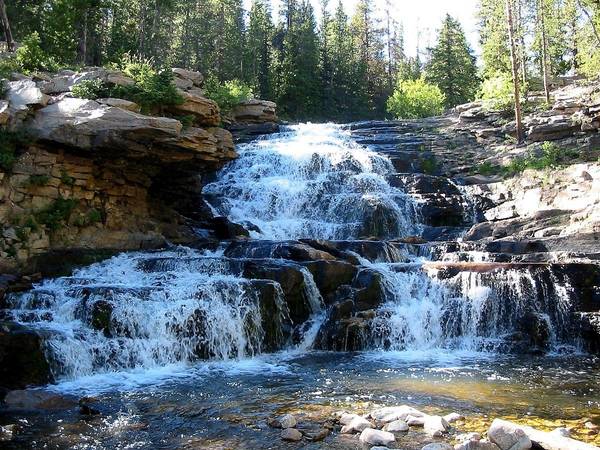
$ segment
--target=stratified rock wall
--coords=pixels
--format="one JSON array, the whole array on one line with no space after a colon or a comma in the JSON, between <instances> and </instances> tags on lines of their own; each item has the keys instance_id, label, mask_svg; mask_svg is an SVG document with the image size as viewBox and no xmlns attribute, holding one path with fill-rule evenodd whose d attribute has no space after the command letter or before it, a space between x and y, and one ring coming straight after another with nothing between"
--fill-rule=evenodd
<instances>
[{"instance_id":1,"label":"stratified rock wall","mask_svg":"<svg viewBox=\"0 0 600 450\"><path fill-rule=\"evenodd\" d=\"M96 101L71 97L70 88L84 80L99 79L106 83L125 85L134 82L120 73L99 68L93 68L82 73L64 71L53 78L19 80L7 83L7 100L0 105L0 122L11 130L25 130L31 143L19 149L16 161L10 170L0 171L0 271L14 271L27 265L33 257L52 251L77 248L126 250L159 246L167 242L188 242L195 237L192 228L198 220L210 219L204 215L200 193L203 176L215 171L237 156L231 134L218 126L221 120L218 105L205 97L199 87L203 79L201 74L174 68L175 80L185 101L174 109L176 113L194 115L194 125L187 127L174 118L143 115L135 103L121 99L100 99ZM186 213L194 210L194 222Z\"/></svg>"}]
</instances>

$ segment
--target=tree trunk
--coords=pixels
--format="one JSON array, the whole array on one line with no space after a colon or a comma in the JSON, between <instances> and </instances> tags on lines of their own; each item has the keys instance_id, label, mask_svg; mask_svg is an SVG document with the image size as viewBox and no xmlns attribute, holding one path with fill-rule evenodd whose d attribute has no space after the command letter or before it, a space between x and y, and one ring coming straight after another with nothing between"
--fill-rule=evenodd
<instances>
[{"instance_id":1,"label":"tree trunk","mask_svg":"<svg viewBox=\"0 0 600 450\"><path fill-rule=\"evenodd\" d=\"M88 11L87 9L83 11L82 18L82 22L80 23L79 36L77 50L77 55L76 59L78 63L85 65L87 61L87 53L88 21Z\"/></svg>"},{"instance_id":2,"label":"tree trunk","mask_svg":"<svg viewBox=\"0 0 600 450\"><path fill-rule=\"evenodd\" d=\"M15 45L10 26L10 24L6 10L5 0L0 0L0 16L2 23L7 44L7 49L10 53L15 51Z\"/></svg>"},{"instance_id":3,"label":"tree trunk","mask_svg":"<svg viewBox=\"0 0 600 450\"><path fill-rule=\"evenodd\" d=\"M541 29L542 43L542 71L544 87L546 102L548 105L550 102L550 94L548 76L547 46L547 39L545 23L545 15L544 0L538 0L538 11L539 21Z\"/></svg>"},{"instance_id":4,"label":"tree trunk","mask_svg":"<svg viewBox=\"0 0 600 450\"><path fill-rule=\"evenodd\" d=\"M527 89L527 75L526 56L526 52L525 33L523 30L522 0L518 0L518 4L517 15L518 13L517 22L519 25L519 43L520 53L521 73L523 86Z\"/></svg>"},{"instance_id":5,"label":"tree trunk","mask_svg":"<svg viewBox=\"0 0 600 450\"><path fill-rule=\"evenodd\" d=\"M514 32L514 27L513 10L511 0L506 0L506 4L508 28L508 32L510 45L512 73L514 90L515 115L516 127L517 141L519 144L523 142L524 138L522 119L520 96L519 73Z\"/></svg>"}]
</instances>

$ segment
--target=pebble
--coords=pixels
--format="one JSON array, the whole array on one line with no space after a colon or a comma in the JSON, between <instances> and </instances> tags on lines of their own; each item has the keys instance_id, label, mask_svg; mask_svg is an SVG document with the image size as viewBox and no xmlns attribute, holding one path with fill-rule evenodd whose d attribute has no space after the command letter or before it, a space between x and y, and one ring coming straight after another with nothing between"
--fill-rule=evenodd
<instances>
[{"instance_id":1,"label":"pebble","mask_svg":"<svg viewBox=\"0 0 600 450\"><path fill-rule=\"evenodd\" d=\"M592 430L598 430L600 427L592 422L590 421L589 421L584 424L585 428Z\"/></svg>"},{"instance_id":2,"label":"pebble","mask_svg":"<svg viewBox=\"0 0 600 450\"><path fill-rule=\"evenodd\" d=\"M288 429L284 429L281 433L281 438L286 441L290 441L295 442L301 441L303 436L301 432L294 428L286 428Z\"/></svg>"},{"instance_id":3,"label":"pebble","mask_svg":"<svg viewBox=\"0 0 600 450\"><path fill-rule=\"evenodd\" d=\"M384 431L393 432L407 432L409 429L409 427L404 420L397 420L396 421L390 422L386 424L383 428Z\"/></svg>"},{"instance_id":4,"label":"pebble","mask_svg":"<svg viewBox=\"0 0 600 450\"><path fill-rule=\"evenodd\" d=\"M381 446L388 447L396 441L395 436L391 433L385 431L377 430L370 428L366 428L361 434L359 438L360 442L375 446Z\"/></svg>"},{"instance_id":5,"label":"pebble","mask_svg":"<svg viewBox=\"0 0 600 450\"><path fill-rule=\"evenodd\" d=\"M466 433L457 435L455 438L456 440L461 442L466 441L478 441L482 439L482 437L480 433L474 432L470 432L472 433Z\"/></svg>"},{"instance_id":6,"label":"pebble","mask_svg":"<svg viewBox=\"0 0 600 450\"><path fill-rule=\"evenodd\" d=\"M569 438L571 437L571 433L567 428L561 427L553 430L552 433L554 433L560 436Z\"/></svg>"},{"instance_id":7,"label":"pebble","mask_svg":"<svg viewBox=\"0 0 600 450\"><path fill-rule=\"evenodd\" d=\"M406 420L408 416L419 417L423 417L425 414L416 409L406 405L400 405L402 406L388 407L380 408L375 410L370 413L370 417L375 420L380 422L387 423L398 420Z\"/></svg>"},{"instance_id":8,"label":"pebble","mask_svg":"<svg viewBox=\"0 0 600 450\"><path fill-rule=\"evenodd\" d=\"M314 442L318 442L322 441L329 436L330 432L330 430L326 428L322 428L315 433L310 433L306 435L307 439Z\"/></svg>"},{"instance_id":9,"label":"pebble","mask_svg":"<svg viewBox=\"0 0 600 450\"><path fill-rule=\"evenodd\" d=\"M279 420L280 423L282 428L286 429L288 428L292 428L296 427L297 423L297 422L296 418L292 415L291 414L287 414L280 417Z\"/></svg>"}]
</instances>

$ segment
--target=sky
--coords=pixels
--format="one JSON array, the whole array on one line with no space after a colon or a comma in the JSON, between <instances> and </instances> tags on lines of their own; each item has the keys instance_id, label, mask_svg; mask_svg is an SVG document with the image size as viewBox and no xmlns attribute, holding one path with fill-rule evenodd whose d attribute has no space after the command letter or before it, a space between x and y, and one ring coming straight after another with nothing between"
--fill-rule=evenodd
<instances>
[{"instance_id":1,"label":"sky","mask_svg":"<svg viewBox=\"0 0 600 450\"><path fill-rule=\"evenodd\" d=\"M448 13L460 21L472 47L478 55L479 51L476 12L477 0L391 0L393 17L404 25L405 49L408 56L415 56L418 43L421 51L435 43L436 31L439 27L444 16ZM353 13L358 0L342 0L349 14ZM376 13L383 17L385 9L385 0L375 0L376 8ZM272 0L275 16L277 12L277 6L281 0ZM319 0L311 0L315 7L316 11L320 11ZM333 9L337 4L337 0L329 0ZM252 0L245 0L248 9Z\"/></svg>"}]
</instances>

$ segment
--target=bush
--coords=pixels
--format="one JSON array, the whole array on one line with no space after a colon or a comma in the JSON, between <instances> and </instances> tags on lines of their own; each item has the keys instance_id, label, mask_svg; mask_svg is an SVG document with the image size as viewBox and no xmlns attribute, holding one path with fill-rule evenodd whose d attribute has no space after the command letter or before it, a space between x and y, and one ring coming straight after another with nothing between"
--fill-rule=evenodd
<instances>
[{"instance_id":1,"label":"bush","mask_svg":"<svg viewBox=\"0 0 600 450\"><path fill-rule=\"evenodd\" d=\"M39 174L41 175L31 175L28 180L27 184L30 186L39 187L47 185L47 184L50 180L50 176L43 174Z\"/></svg>"},{"instance_id":2,"label":"bush","mask_svg":"<svg viewBox=\"0 0 600 450\"><path fill-rule=\"evenodd\" d=\"M8 79L13 72L18 72L22 69L17 60L14 56L4 57L0 58L0 78Z\"/></svg>"},{"instance_id":3,"label":"bush","mask_svg":"<svg viewBox=\"0 0 600 450\"><path fill-rule=\"evenodd\" d=\"M387 102L387 109L395 118L404 119L413 119L429 117L439 115L444 111L444 106L445 96L437 86L426 82L422 77L416 80L400 80L398 83L394 92Z\"/></svg>"},{"instance_id":4,"label":"bush","mask_svg":"<svg viewBox=\"0 0 600 450\"><path fill-rule=\"evenodd\" d=\"M105 98L110 96L110 89L102 80L98 79L91 80L85 80L73 86L71 90L73 95L76 97L84 99L95 100L99 98Z\"/></svg>"},{"instance_id":5,"label":"bush","mask_svg":"<svg viewBox=\"0 0 600 450\"><path fill-rule=\"evenodd\" d=\"M214 78L210 78L206 81L204 86L207 98L214 100L219 106L222 112L227 113L231 111L236 106L245 101L250 100L253 96L252 88L241 81L237 80L232 80L222 83Z\"/></svg>"},{"instance_id":6,"label":"bush","mask_svg":"<svg viewBox=\"0 0 600 450\"><path fill-rule=\"evenodd\" d=\"M36 32L33 33L24 38L22 44L16 51L16 61L22 71L26 73L38 71L55 71L58 69L58 65L41 47L41 40L39 34Z\"/></svg>"},{"instance_id":7,"label":"bush","mask_svg":"<svg viewBox=\"0 0 600 450\"><path fill-rule=\"evenodd\" d=\"M55 231L59 229L63 224L63 222L68 221L74 208L78 205L78 201L73 199L65 199L60 197L52 203L52 204L36 213L35 218L38 223L47 226L50 230Z\"/></svg>"},{"instance_id":8,"label":"bush","mask_svg":"<svg viewBox=\"0 0 600 450\"><path fill-rule=\"evenodd\" d=\"M495 111L508 112L513 110L514 106L514 88L511 74L498 73L494 76L483 81L479 97L483 102L486 109ZM525 99L526 87L521 84L521 91L522 99ZM528 106L524 104L522 106L525 110Z\"/></svg>"},{"instance_id":9,"label":"bush","mask_svg":"<svg viewBox=\"0 0 600 450\"><path fill-rule=\"evenodd\" d=\"M549 142L544 142L541 147L541 152L538 154L531 153L527 156L515 158L507 165L503 167L504 174L508 176L513 176L527 169L541 170L549 168L558 168L569 160L577 156L577 152L573 150L558 147L555 143Z\"/></svg>"},{"instance_id":10,"label":"bush","mask_svg":"<svg viewBox=\"0 0 600 450\"><path fill-rule=\"evenodd\" d=\"M16 160L16 151L20 146L30 142L30 139L26 133L22 131L14 131L0 130L0 170L7 172L11 170Z\"/></svg>"},{"instance_id":11,"label":"bush","mask_svg":"<svg viewBox=\"0 0 600 450\"><path fill-rule=\"evenodd\" d=\"M118 67L125 75L133 79L135 83L131 86L116 86L113 88L110 96L129 100L135 102L141 106L142 112L146 113L151 111L156 108L161 109L166 106L181 104L184 100L178 92L176 87L173 82L174 76L171 70L155 68L151 60L138 57L132 57L126 54Z\"/></svg>"}]
</instances>

